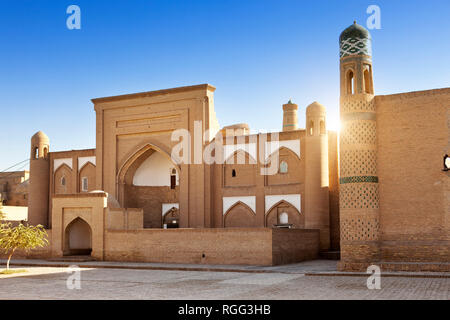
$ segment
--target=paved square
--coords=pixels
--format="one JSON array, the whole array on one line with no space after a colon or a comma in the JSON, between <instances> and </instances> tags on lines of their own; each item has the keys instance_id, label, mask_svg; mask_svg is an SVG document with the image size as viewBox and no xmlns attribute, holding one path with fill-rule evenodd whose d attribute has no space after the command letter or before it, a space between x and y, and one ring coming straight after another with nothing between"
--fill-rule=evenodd
<instances>
[{"instance_id":1,"label":"paved square","mask_svg":"<svg viewBox=\"0 0 450 320\"><path fill-rule=\"evenodd\" d=\"M70 275L67 268L48 267L23 267L29 272L12 275L0 275L0 299L196 299L234 299L238 300L255 299L265 299L269 300L284 299L438 299L450 300L450 278L428 278L382 277L380 290L368 290L366 284L367 277L333 276L305 276L301 274L225 272L145 270L81 268L81 289L67 289L67 280Z\"/></svg>"}]
</instances>

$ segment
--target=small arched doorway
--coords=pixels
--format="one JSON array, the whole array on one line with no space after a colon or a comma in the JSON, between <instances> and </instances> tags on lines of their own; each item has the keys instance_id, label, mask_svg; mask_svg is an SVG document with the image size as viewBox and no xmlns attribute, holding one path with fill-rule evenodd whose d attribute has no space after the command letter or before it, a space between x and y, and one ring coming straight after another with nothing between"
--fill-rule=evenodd
<instances>
[{"instance_id":1,"label":"small arched doorway","mask_svg":"<svg viewBox=\"0 0 450 320\"><path fill-rule=\"evenodd\" d=\"M163 217L163 228L179 228L179 209L175 207L173 207L165 213Z\"/></svg>"},{"instance_id":2,"label":"small arched doorway","mask_svg":"<svg viewBox=\"0 0 450 320\"><path fill-rule=\"evenodd\" d=\"M71 222L66 228L65 233L65 238L64 255L90 255L92 251L92 232L90 227L88 223L84 220L78 217Z\"/></svg>"}]
</instances>

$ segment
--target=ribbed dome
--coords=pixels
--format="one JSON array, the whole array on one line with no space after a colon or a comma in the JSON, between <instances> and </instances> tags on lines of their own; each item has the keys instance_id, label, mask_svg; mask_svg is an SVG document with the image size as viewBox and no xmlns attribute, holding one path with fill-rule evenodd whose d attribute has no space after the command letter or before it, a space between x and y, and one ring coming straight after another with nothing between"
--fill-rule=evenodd
<instances>
[{"instance_id":1,"label":"ribbed dome","mask_svg":"<svg viewBox=\"0 0 450 320\"><path fill-rule=\"evenodd\" d=\"M341 42L351 38L367 39L371 40L371 36L368 30L356 23L356 20L353 25L350 26L341 33L339 40Z\"/></svg>"}]
</instances>

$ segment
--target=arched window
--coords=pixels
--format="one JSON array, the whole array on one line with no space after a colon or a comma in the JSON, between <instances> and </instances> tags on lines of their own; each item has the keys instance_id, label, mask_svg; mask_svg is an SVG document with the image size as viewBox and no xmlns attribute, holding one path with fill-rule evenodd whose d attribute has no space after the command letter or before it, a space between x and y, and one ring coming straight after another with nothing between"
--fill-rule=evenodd
<instances>
[{"instance_id":1,"label":"arched window","mask_svg":"<svg viewBox=\"0 0 450 320\"><path fill-rule=\"evenodd\" d=\"M48 152L48 150L46 146L44 149L44 158L47 158Z\"/></svg>"},{"instance_id":2,"label":"arched window","mask_svg":"<svg viewBox=\"0 0 450 320\"><path fill-rule=\"evenodd\" d=\"M232 177L236 177L236 171L234 168L232 171Z\"/></svg>"},{"instance_id":3,"label":"arched window","mask_svg":"<svg viewBox=\"0 0 450 320\"><path fill-rule=\"evenodd\" d=\"M369 66L364 72L364 83L365 93L371 93L371 86L370 73Z\"/></svg>"},{"instance_id":4,"label":"arched window","mask_svg":"<svg viewBox=\"0 0 450 320\"><path fill-rule=\"evenodd\" d=\"M283 225L284 224L288 224L289 222L289 218L287 213L285 212L284 212L279 215L279 224Z\"/></svg>"},{"instance_id":5,"label":"arched window","mask_svg":"<svg viewBox=\"0 0 450 320\"><path fill-rule=\"evenodd\" d=\"M176 170L174 167L171 171L170 183L170 187L171 189L175 189L176 187Z\"/></svg>"},{"instance_id":6,"label":"arched window","mask_svg":"<svg viewBox=\"0 0 450 320\"><path fill-rule=\"evenodd\" d=\"M38 159L39 157L39 150L36 146L34 149L34 159Z\"/></svg>"},{"instance_id":7,"label":"arched window","mask_svg":"<svg viewBox=\"0 0 450 320\"><path fill-rule=\"evenodd\" d=\"M288 166L287 162L283 161L280 164L280 168L279 172L282 173L287 173L288 171Z\"/></svg>"},{"instance_id":8,"label":"arched window","mask_svg":"<svg viewBox=\"0 0 450 320\"><path fill-rule=\"evenodd\" d=\"M326 133L325 124L325 123L322 119L320 122L320 134L324 134Z\"/></svg>"},{"instance_id":9,"label":"arched window","mask_svg":"<svg viewBox=\"0 0 450 320\"><path fill-rule=\"evenodd\" d=\"M62 177L61 180L61 185L64 186L66 185L66 181L65 177Z\"/></svg>"},{"instance_id":10,"label":"arched window","mask_svg":"<svg viewBox=\"0 0 450 320\"><path fill-rule=\"evenodd\" d=\"M314 123L311 119L309 127L309 134L311 137L314 133Z\"/></svg>"},{"instance_id":11,"label":"arched window","mask_svg":"<svg viewBox=\"0 0 450 320\"><path fill-rule=\"evenodd\" d=\"M355 83L354 74L352 70L350 70L347 74L347 94L351 95L355 93Z\"/></svg>"},{"instance_id":12,"label":"arched window","mask_svg":"<svg viewBox=\"0 0 450 320\"><path fill-rule=\"evenodd\" d=\"M88 177L82 177L82 190L83 192L87 192L88 190Z\"/></svg>"}]
</instances>

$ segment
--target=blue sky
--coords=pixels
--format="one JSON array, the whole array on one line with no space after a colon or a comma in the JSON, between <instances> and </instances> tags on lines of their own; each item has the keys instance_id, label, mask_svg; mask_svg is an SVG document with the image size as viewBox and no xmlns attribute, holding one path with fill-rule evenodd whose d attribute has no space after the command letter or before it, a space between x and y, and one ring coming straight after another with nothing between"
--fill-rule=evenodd
<instances>
[{"instance_id":1,"label":"blue sky","mask_svg":"<svg viewBox=\"0 0 450 320\"><path fill-rule=\"evenodd\" d=\"M29 157L29 139L36 131L43 130L51 139L51 151L95 148L95 114L90 99L100 97L206 83L216 86L215 109L221 126L246 121L253 130L277 130L281 128L283 103L291 99L299 105L300 127L304 127L304 113L306 106L317 100L328 108L329 123L333 126L338 122L339 86L338 34L355 20L366 26L368 5L375 4L381 8L382 30L371 30L373 41L374 84L376 95L446 87L450 87L450 0L418 1L390 0L386 1L342 0L315 1L289 0L270 1L262 0L186 0L180 1L154 0L82 0L0 0L0 108L2 116L0 135L0 171ZM81 9L81 30L68 30L66 26L66 7L76 3Z\"/></svg>"}]
</instances>

